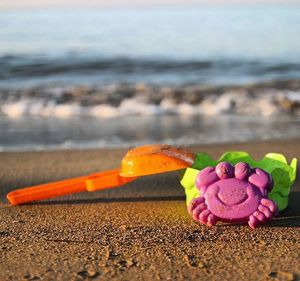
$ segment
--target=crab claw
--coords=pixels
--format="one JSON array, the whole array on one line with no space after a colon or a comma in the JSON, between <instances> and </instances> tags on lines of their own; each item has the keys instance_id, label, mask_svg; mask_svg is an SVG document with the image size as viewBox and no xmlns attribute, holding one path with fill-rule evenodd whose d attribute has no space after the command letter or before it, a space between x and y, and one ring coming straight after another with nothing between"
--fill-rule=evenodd
<instances>
[{"instance_id":1,"label":"crab claw","mask_svg":"<svg viewBox=\"0 0 300 281\"><path fill-rule=\"evenodd\" d=\"M205 188L202 187L206 187L219 180L219 178L215 171L215 168L213 167L206 167L199 173L196 179L196 185L201 192L202 196L205 192Z\"/></svg>"},{"instance_id":2,"label":"crab claw","mask_svg":"<svg viewBox=\"0 0 300 281\"><path fill-rule=\"evenodd\" d=\"M266 196L268 192L270 192L271 191L273 187L273 183L272 179L269 174L268 174L264 171L262 169L256 168L254 169L253 170L253 174L250 175L248 179L250 183L251 183L258 187L264 196Z\"/></svg>"}]
</instances>

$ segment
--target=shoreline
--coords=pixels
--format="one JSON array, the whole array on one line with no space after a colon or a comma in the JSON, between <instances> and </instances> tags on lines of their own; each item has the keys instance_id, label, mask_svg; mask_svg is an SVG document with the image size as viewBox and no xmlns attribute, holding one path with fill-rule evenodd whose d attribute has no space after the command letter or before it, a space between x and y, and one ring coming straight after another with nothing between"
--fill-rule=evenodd
<instances>
[{"instance_id":1,"label":"shoreline","mask_svg":"<svg viewBox=\"0 0 300 281\"><path fill-rule=\"evenodd\" d=\"M139 280L200 280L296 280L300 275L300 270L297 264L300 252L300 209L299 204L300 186L299 175L291 193L289 208L268 224L253 231L248 226L221 224L211 228L194 223L186 211L183 189L180 187L177 172L141 178L121 188L92 193L81 193L73 195L16 207L9 206L4 196L10 189L66 178L117 167L126 150L121 149L68 151L0 153L1 200L0 205L0 245L2 252L0 259L0 279L4 281L9 280ZM299 139L284 141L272 141L229 144L192 146L193 151L205 151L217 158L226 150L246 150L256 159L260 159L266 153L271 151L284 153L289 161L294 157L300 158Z\"/></svg>"}]
</instances>

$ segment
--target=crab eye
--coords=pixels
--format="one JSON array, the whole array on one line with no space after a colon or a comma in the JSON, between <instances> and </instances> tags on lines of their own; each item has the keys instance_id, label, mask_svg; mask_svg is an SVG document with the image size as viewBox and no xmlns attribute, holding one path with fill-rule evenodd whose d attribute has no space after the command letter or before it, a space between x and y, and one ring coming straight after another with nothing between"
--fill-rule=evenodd
<instances>
[{"instance_id":1,"label":"crab eye","mask_svg":"<svg viewBox=\"0 0 300 281\"><path fill-rule=\"evenodd\" d=\"M249 175L251 170L249 165L247 163L243 162L240 162L235 165L235 177L238 179L242 180L246 179Z\"/></svg>"},{"instance_id":2,"label":"crab eye","mask_svg":"<svg viewBox=\"0 0 300 281\"><path fill-rule=\"evenodd\" d=\"M220 179L224 179L228 178L233 177L234 173L234 169L232 165L230 163L226 162L220 162L216 167L216 172L218 176Z\"/></svg>"}]
</instances>

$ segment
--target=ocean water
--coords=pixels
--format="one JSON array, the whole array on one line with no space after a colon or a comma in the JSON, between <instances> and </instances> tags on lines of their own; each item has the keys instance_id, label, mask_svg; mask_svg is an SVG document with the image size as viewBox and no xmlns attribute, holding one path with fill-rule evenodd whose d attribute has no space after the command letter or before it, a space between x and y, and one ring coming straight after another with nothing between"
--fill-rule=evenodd
<instances>
[{"instance_id":1,"label":"ocean water","mask_svg":"<svg viewBox=\"0 0 300 281\"><path fill-rule=\"evenodd\" d=\"M131 9L93 9L4 10L0 11L0 87L34 86L38 84L93 84L132 83L139 82L165 84L231 84L262 81L273 79L285 79L300 78L300 6L272 6L221 6L164 7Z\"/></svg>"},{"instance_id":2,"label":"ocean water","mask_svg":"<svg viewBox=\"0 0 300 281\"><path fill-rule=\"evenodd\" d=\"M163 142L173 144L191 144L217 142L244 141L256 139L289 138L300 137L300 5L229 6L190 6L108 9L93 8L73 9L46 9L0 10L0 150L115 147L136 145L151 142Z\"/></svg>"}]
</instances>

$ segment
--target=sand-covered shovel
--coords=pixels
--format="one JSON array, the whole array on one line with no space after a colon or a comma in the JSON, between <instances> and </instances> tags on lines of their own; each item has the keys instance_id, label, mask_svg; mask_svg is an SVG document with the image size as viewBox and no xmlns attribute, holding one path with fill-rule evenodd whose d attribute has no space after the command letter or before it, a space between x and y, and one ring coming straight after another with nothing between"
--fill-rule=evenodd
<instances>
[{"instance_id":1,"label":"sand-covered shovel","mask_svg":"<svg viewBox=\"0 0 300 281\"><path fill-rule=\"evenodd\" d=\"M185 149L167 145L155 144L153 145L147 145L138 147L128 151L121 163L121 167L116 169L92 174L85 176L28 187L12 191L7 196L7 198L12 205L17 205L56 197L76 193L87 191L91 192L99 190L107 189L121 186L130 182L141 176L149 175L184 169L191 166L194 162L195 154Z\"/></svg>"},{"instance_id":2,"label":"sand-covered shovel","mask_svg":"<svg viewBox=\"0 0 300 281\"><path fill-rule=\"evenodd\" d=\"M7 197L11 204L16 205L84 191L94 191L117 187L121 186L143 176L185 169L181 179L181 183L185 190L188 210L194 220L209 226L215 225L218 221L234 223L247 223L252 228L256 228L259 224L263 224L269 221L288 206L288 198L291 187L295 180L297 160L294 158L289 166L284 155L273 153L266 154L264 158L259 161L254 161L248 153L240 151L227 152L215 161L207 153L194 153L182 148L166 145L157 144L138 147L128 151L122 160L120 168L76 178L20 189L10 192Z\"/></svg>"}]
</instances>

